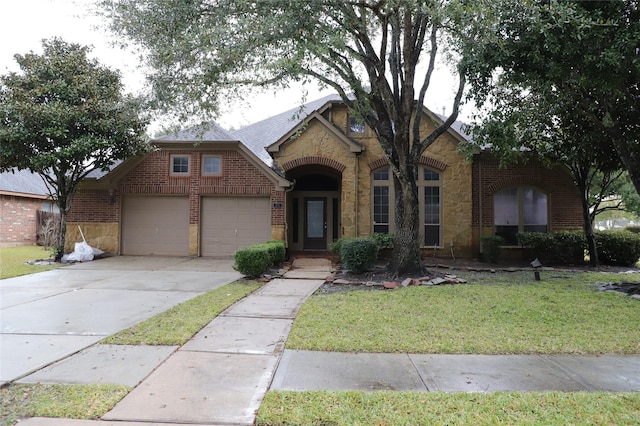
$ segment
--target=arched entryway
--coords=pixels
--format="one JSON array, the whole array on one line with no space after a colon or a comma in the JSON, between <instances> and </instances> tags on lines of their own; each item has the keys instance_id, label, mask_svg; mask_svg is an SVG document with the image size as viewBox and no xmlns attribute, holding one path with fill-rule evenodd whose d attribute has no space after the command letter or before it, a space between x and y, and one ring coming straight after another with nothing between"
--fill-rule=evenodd
<instances>
[{"instance_id":1,"label":"arched entryway","mask_svg":"<svg viewBox=\"0 0 640 426\"><path fill-rule=\"evenodd\" d=\"M290 250L297 251L306 250L310 251L315 250L325 251L333 241L337 240L341 234L340 229L340 205L341 183L342 177L340 172L328 166L311 164L307 164L287 171L286 178L295 183L293 190L287 196L287 236Z\"/></svg>"}]
</instances>

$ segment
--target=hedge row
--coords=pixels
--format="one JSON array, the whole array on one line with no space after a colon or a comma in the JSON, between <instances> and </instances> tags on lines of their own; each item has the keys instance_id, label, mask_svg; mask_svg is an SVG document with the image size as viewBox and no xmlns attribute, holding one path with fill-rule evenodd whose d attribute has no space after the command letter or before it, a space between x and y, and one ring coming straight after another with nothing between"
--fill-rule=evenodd
<instances>
[{"instance_id":1,"label":"hedge row","mask_svg":"<svg viewBox=\"0 0 640 426\"><path fill-rule=\"evenodd\" d=\"M265 243L250 246L239 250L234 253L234 269L247 276L253 277L257 277L266 272L269 268L275 264L286 260L286 249L283 241L270 241Z\"/></svg>"},{"instance_id":2,"label":"hedge row","mask_svg":"<svg viewBox=\"0 0 640 426\"><path fill-rule=\"evenodd\" d=\"M526 250L526 257L531 258L537 258L544 264L568 264L583 263L587 246L583 232L573 232L541 233L518 233L518 241ZM607 265L634 266L640 258L640 234L627 231L595 231L596 241L596 246L600 263Z\"/></svg>"}]
</instances>

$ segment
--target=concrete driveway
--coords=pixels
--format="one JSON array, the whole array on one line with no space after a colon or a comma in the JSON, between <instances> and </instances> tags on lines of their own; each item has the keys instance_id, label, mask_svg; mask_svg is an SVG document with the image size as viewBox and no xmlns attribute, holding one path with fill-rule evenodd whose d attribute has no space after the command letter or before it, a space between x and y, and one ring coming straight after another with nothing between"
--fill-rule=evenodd
<instances>
[{"instance_id":1,"label":"concrete driveway","mask_svg":"<svg viewBox=\"0 0 640 426\"><path fill-rule=\"evenodd\" d=\"M0 280L0 385L20 378L92 345L108 336L203 293L236 280L242 275L232 269L232 260L226 259L119 256L102 259L26 276Z\"/></svg>"}]
</instances>

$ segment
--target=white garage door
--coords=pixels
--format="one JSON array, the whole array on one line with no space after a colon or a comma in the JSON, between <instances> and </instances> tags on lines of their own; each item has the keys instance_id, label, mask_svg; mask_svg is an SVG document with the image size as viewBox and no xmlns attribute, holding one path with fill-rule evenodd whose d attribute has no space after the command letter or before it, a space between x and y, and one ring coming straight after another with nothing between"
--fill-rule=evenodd
<instances>
[{"instance_id":1,"label":"white garage door","mask_svg":"<svg viewBox=\"0 0 640 426\"><path fill-rule=\"evenodd\" d=\"M122 232L122 253L126 255L161 255L184 256L189 255L189 197L161 196L124 196L123 201Z\"/></svg>"},{"instance_id":2,"label":"white garage door","mask_svg":"<svg viewBox=\"0 0 640 426\"><path fill-rule=\"evenodd\" d=\"M237 249L246 247L253 244L263 243L271 239L271 218L270 199L266 197L203 197L201 211L201 256L228 256L233 254Z\"/></svg>"}]
</instances>

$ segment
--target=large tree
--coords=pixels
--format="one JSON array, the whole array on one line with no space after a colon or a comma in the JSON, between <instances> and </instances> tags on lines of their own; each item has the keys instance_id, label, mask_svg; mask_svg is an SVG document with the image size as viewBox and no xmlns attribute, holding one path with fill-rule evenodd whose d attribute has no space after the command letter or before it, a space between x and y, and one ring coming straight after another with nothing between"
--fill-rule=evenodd
<instances>
[{"instance_id":1,"label":"large tree","mask_svg":"<svg viewBox=\"0 0 640 426\"><path fill-rule=\"evenodd\" d=\"M335 90L350 108L373 129L388 159L393 175L396 198L396 232L391 267L399 272L422 269L419 236L418 195L416 179L420 155L456 120L468 72L468 60L459 54L459 45L477 39L488 19L481 14L486 1L378 0L100 0L104 14L118 36L140 47L147 66L156 105L166 110L179 109L186 117L207 110L212 111L240 86L285 86L294 81L316 81ZM444 123L428 134L421 132L421 112L441 46L445 47L453 72L459 74L451 114Z\"/></svg>"},{"instance_id":2,"label":"large tree","mask_svg":"<svg viewBox=\"0 0 640 426\"><path fill-rule=\"evenodd\" d=\"M496 77L495 69L499 67L499 87L509 86L525 92L534 92L540 101L538 107L544 114L550 106L549 114L556 117L556 123L571 129L578 138L582 126L584 137L581 145L585 151L608 149L611 156L618 156L627 170L636 190L640 193L640 9L638 0L584 1L547 0L541 1L501 0L501 17L494 30L493 36L475 50L482 59L476 63L487 68L473 83L482 83L472 91L479 100L485 100L487 81ZM593 140L588 134L600 134L599 140ZM493 105L494 112L506 104Z\"/></svg>"},{"instance_id":3,"label":"large tree","mask_svg":"<svg viewBox=\"0 0 640 426\"><path fill-rule=\"evenodd\" d=\"M99 64L97 60L88 58L90 48L68 43L58 38L43 41L43 54L30 53L14 56L21 70L0 76L0 170L27 169L42 176L49 188L60 210L60 223L56 259L61 259L64 250L66 229L66 218L81 180L94 170L108 170L115 162L148 150L144 134L148 120L141 118L140 100L123 94L123 87L119 73Z\"/></svg>"}]
</instances>

